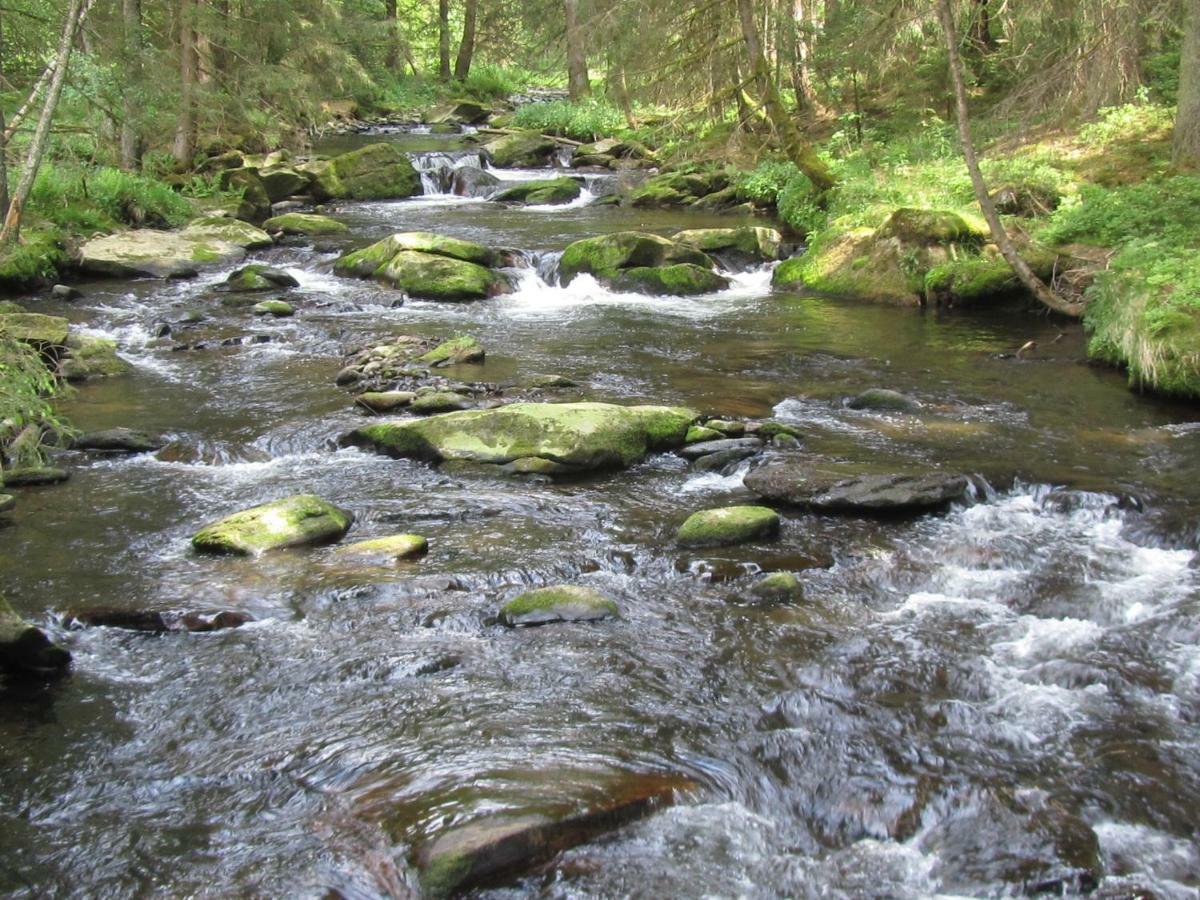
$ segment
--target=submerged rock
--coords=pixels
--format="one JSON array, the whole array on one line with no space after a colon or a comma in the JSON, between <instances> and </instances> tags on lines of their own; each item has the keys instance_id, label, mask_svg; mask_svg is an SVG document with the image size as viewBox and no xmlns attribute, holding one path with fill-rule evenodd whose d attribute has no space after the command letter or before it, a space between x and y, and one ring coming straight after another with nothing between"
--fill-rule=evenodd
<instances>
[{"instance_id":1,"label":"submerged rock","mask_svg":"<svg viewBox=\"0 0 1200 900\"><path fill-rule=\"evenodd\" d=\"M395 144L378 143L305 167L313 177L311 191L318 200L343 199L368 200L397 199L421 194L420 179L406 153Z\"/></svg>"},{"instance_id":2,"label":"submerged rock","mask_svg":"<svg viewBox=\"0 0 1200 900\"><path fill-rule=\"evenodd\" d=\"M67 650L55 643L40 629L25 620L15 612L6 598L0 595L0 668L12 672L37 675L50 675L62 673L70 665L71 655Z\"/></svg>"},{"instance_id":3,"label":"submerged rock","mask_svg":"<svg viewBox=\"0 0 1200 900\"><path fill-rule=\"evenodd\" d=\"M465 824L450 828L419 848L416 857L422 895L431 898L445 898L476 887L514 879L565 850L630 824L676 802L680 797L696 792L699 784L685 776L673 774L627 774L601 781L573 803L559 801L503 812L491 812Z\"/></svg>"},{"instance_id":4,"label":"submerged rock","mask_svg":"<svg viewBox=\"0 0 1200 900\"><path fill-rule=\"evenodd\" d=\"M578 198L582 191L582 187L578 181L570 177L560 177L513 186L496 194L490 199L497 202L516 202L530 205L541 204L563 204L571 202Z\"/></svg>"},{"instance_id":5,"label":"submerged rock","mask_svg":"<svg viewBox=\"0 0 1200 900\"><path fill-rule=\"evenodd\" d=\"M335 552L339 555L353 556L363 558L375 558L389 561L415 558L428 552L428 542L425 537L413 534L398 534L360 541L338 547Z\"/></svg>"},{"instance_id":6,"label":"submerged rock","mask_svg":"<svg viewBox=\"0 0 1200 900\"><path fill-rule=\"evenodd\" d=\"M904 412L916 410L921 405L911 398L899 392L889 389L875 388L866 391L850 399L846 404L848 408L856 410L900 411Z\"/></svg>"},{"instance_id":7,"label":"submerged rock","mask_svg":"<svg viewBox=\"0 0 1200 900\"><path fill-rule=\"evenodd\" d=\"M263 226L266 231L291 236L324 236L347 233L350 229L343 223L324 215L291 212L268 219Z\"/></svg>"},{"instance_id":8,"label":"submerged rock","mask_svg":"<svg viewBox=\"0 0 1200 900\"><path fill-rule=\"evenodd\" d=\"M794 572L776 572L760 578L749 591L754 598L763 601L782 602L786 601L793 602L803 600L804 594L803 584Z\"/></svg>"},{"instance_id":9,"label":"submerged rock","mask_svg":"<svg viewBox=\"0 0 1200 900\"><path fill-rule=\"evenodd\" d=\"M152 633L188 632L201 633L238 628L254 619L249 614L228 610L206 611L167 611L131 610L112 607L87 607L67 611L62 617L64 624L74 628L95 627L108 627Z\"/></svg>"},{"instance_id":10,"label":"submerged rock","mask_svg":"<svg viewBox=\"0 0 1200 900\"><path fill-rule=\"evenodd\" d=\"M271 550L304 545L326 543L339 539L347 532L353 520L353 515L314 495L304 494L281 499L240 512L205 526L192 539L193 548L202 552L255 555Z\"/></svg>"},{"instance_id":11,"label":"submerged rock","mask_svg":"<svg viewBox=\"0 0 1200 900\"><path fill-rule=\"evenodd\" d=\"M144 432L122 427L118 427L100 431L84 433L75 438L71 443L71 449L86 451L133 454L157 451L167 444L163 439Z\"/></svg>"},{"instance_id":12,"label":"submerged rock","mask_svg":"<svg viewBox=\"0 0 1200 900\"><path fill-rule=\"evenodd\" d=\"M576 585L556 585L524 592L508 602L500 610L499 617L502 623L511 627L562 622L597 621L618 616L619 610L615 601L593 589Z\"/></svg>"},{"instance_id":13,"label":"submerged rock","mask_svg":"<svg viewBox=\"0 0 1200 900\"><path fill-rule=\"evenodd\" d=\"M712 292L728 286L728 280L715 273L713 261L702 252L692 247L650 234L638 232L618 232L573 242L565 249L559 263L559 276L563 284L569 284L577 275L586 273L615 289L675 295L692 295Z\"/></svg>"},{"instance_id":14,"label":"submerged rock","mask_svg":"<svg viewBox=\"0 0 1200 900\"><path fill-rule=\"evenodd\" d=\"M747 475L744 480L746 487L766 500L800 506L819 511L866 514L877 513L917 513L943 508L955 501L966 499L971 489L970 479L963 475L932 472L920 474L858 474L835 469L819 468L807 463L783 462L770 464Z\"/></svg>"},{"instance_id":15,"label":"submerged rock","mask_svg":"<svg viewBox=\"0 0 1200 900\"><path fill-rule=\"evenodd\" d=\"M746 542L776 536L780 527L780 517L775 511L765 507L749 506L736 506L700 511L690 516L679 529L677 536L680 545L687 547L719 546Z\"/></svg>"},{"instance_id":16,"label":"submerged rock","mask_svg":"<svg viewBox=\"0 0 1200 900\"><path fill-rule=\"evenodd\" d=\"M698 414L687 408L650 406L620 406L602 403L517 403L497 408L453 413L420 420L384 423L358 428L343 440L350 444L368 446L390 455L436 461L456 460L502 466L522 459L537 458L559 464L568 472L627 467L643 459L652 450L678 448Z\"/></svg>"}]
</instances>

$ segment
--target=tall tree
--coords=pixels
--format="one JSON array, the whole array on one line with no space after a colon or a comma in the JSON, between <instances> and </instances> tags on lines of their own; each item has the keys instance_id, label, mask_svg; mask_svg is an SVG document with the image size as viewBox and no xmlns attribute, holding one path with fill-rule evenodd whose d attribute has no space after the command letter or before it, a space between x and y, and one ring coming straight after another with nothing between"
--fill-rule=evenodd
<instances>
[{"instance_id":1,"label":"tall tree","mask_svg":"<svg viewBox=\"0 0 1200 900\"><path fill-rule=\"evenodd\" d=\"M1181 52L1180 80L1178 96L1178 108L1174 136L1174 163L1181 168L1200 168L1200 0L1184 0L1184 37Z\"/></svg>"},{"instance_id":2,"label":"tall tree","mask_svg":"<svg viewBox=\"0 0 1200 900\"><path fill-rule=\"evenodd\" d=\"M477 0L465 0L463 32L454 68L454 77L459 80L463 80L468 77L474 53L477 11Z\"/></svg>"},{"instance_id":3,"label":"tall tree","mask_svg":"<svg viewBox=\"0 0 1200 900\"><path fill-rule=\"evenodd\" d=\"M395 72L399 64L399 44L397 0L385 0L385 25L387 33L386 54L385 64L388 71Z\"/></svg>"},{"instance_id":4,"label":"tall tree","mask_svg":"<svg viewBox=\"0 0 1200 900\"><path fill-rule=\"evenodd\" d=\"M1001 221L982 174L971 135L962 63L951 0L938 0L938 14L942 27L948 55L951 80L953 84L958 128L964 156L977 199L994 240L1002 255L1026 289L1051 310L1073 317L1081 316L1083 309L1082 304L1072 303L1061 297L1040 279L1019 254Z\"/></svg>"},{"instance_id":5,"label":"tall tree","mask_svg":"<svg viewBox=\"0 0 1200 900\"><path fill-rule=\"evenodd\" d=\"M439 0L438 7L439 53L439 78L444 81L449 81L451 76L450 59L449 5L449 0Z\"/></svg>"},{"instance_id":6,"label":"tall tree","mask_svg":"<svg viewBox=\"0 0 1200 900\"><path fill-rule=\"evenodd\" d=\"M753 78L758 84L768 116L788 157L809 179L819 192L823 193L834 187L835 181L828 167L802 135L784 107L782 99L762 49L755 14L753 0L737 0L740 23Z\"/></svg>"},{"instance_id":7,"label":"tall tree","mask_svg":"<svg viewBox=\"0 0 1200 900\"><path fill-rule=\"evenodd\" d=\"M142 30L142 9L141 0L122 0L123 46L125 78L123 88L123 118L120 136L120 167L128 172L140 170L142 153L142 138L139 126L140 117L138 92L141 85L144 45Z\"/></svg>"},{"instance_id":8,"label":"tall tree","mask_svg":"<svg viewBox=\"0 0 1200 900\"><path fill-rule=\"evenodd\" d=\"M567 51L568 88L570 100L575 101L591 95L591 91L587 65L586 46L582 27L578 18L578 0L564 0L565 24Z\"/></svg>"},{"instance_id":9,"label":"tall tree","mask_svg":"<svg viewBox=\"0 0 1200 900\"><path fill-rule=\"evenodd\" d=\"M193 162L196 132L195 117L195 100L198 64L198 54L196 36L196 16L197 0L179 0L178 13L180 64L180 93L178 118L173 151L173 155L180 166L190 167Z\"/></svg>"}]
</instances>

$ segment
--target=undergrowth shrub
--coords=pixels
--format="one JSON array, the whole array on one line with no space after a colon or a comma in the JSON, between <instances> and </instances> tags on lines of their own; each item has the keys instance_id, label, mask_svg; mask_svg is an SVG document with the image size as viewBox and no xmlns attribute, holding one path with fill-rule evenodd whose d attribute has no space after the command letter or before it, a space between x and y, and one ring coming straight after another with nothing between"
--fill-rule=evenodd
<instances>
[{"instance_id":1,"label":"undergrowth shrub","mask_svg":"<svg viewBox=\"0 0 1200 900\"><path fill-rule=\"evenodd\" d=\"M556 101L528 104L517 109L512 121L516 127L531 129L580 141L594 141L606 136L623 134L625 130L624 116L618 108L602 100L591 99L579 102Z\"/></svg>"}]
</instances>

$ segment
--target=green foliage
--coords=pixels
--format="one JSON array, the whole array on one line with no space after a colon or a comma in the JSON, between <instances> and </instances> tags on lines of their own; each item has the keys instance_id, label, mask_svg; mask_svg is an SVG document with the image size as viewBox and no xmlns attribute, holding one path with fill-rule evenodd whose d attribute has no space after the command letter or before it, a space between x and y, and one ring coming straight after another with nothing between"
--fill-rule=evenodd
<instances>
[{"instance_id":1,"label":"green foliage","mask_svg":"<svg viewBox=\"0 0 1200 900\"><path fill-rule=\"evenodd\" d=\"M504 99L517 92L528 84L536 81L536 77L527 71L491 65L477 65L472 67L467 77L462 83L462 89L467 95L482 100L493 100Z\"/></svg>"},{"instance_id":2,"label":"green foliage","mask_svg":"<svg viewBox=\"0 0 1200 900\"><path fill-rule=\"evenodd\" d=\"M1111 189L1090 185L1082 187L1078 202L1065 205L1056 212L1040 236L1042 240L1051 243L1079 242L1114 248L1126 242L1153 236L1178 247L1195 241L1200 232L1200 176L1180 175Z\"/></svg>"},{"instance_id":3,"label":"green foliage","mask_svg":"<svg viewBox=\"0 0 1200 900\"><path fill-rule=\"evenodd\" d=\"M30 197L30 209L63 228L84 233L110 229L118 225L140 225L170 227L182 225L194 214L191 204L168 186L154 179L108 167L89 169L76 166L45 164L39 172Z\"/></svg>"},{"instance_id":4,"label":"green foliage","mask_svg":"<svg viewBox=\"0 0 1200 900\"><path fill-rule=\"evenodd\" d=\"M583 141L592 141L608 136L623 134L625 130L624 117L618 108L602 100L589 99L579 102L559 101L536 103L520 107L514 115L513 124L517 127L537 130L546 133Z\"/></svg>"},{"instance_id":5,"label":"green foliage","mask_svg":"<svg viewBox=\"0 0 1200 900\"><path fill-rule=\"evenodd\" d=\"M1170 107L1150 102L1143 92L1138 102L1101 110L1097 121L1084 125L1080 130L1080 137L1087 145L1099 147L1119 141L1128 141L1142 139L1171 129L1174 121L1174 111Z\"/></svg>"},{"instance_id":6,"label":"green foliage","mask_svg":"<svg viewBox=\"0 0 1200 900\"><path fill-rule=\"evenodd\" d=\"M0 448L7 450L8 444L22 429L31 424L41 424L53 433L65 433L70 429L53 414L50 399L61 391L61 385L45 365L39 353L28 344L12 339L0 328Z\"/></svg>"},{"instance_id":7,"label":"green foliage","mask_svg":"<svg viewBox=\"0 0 1200 900\"><path fill-rule=\"evenodd\" d=\"M53 277L61 266L67 264L67 256L62 244L62 237L56 228L26 227L22 232L20 242L5 249L0 255L0 285L10 288L27 287L41 280Z\"/></svg>"},{"instance_id":8,"label":"green foliage","mask_svg":"<svg viewBox=\"0 0 1200 900\"><path fill-rule=\"evenodd\" d=\"M752 201L761 205L774 205L780 192L783 191L790 179L799 173L793 163L769 159L762 161L754 170L737 173L732 180L738 199L745 201Z\"/></svg>"}]
</instances>

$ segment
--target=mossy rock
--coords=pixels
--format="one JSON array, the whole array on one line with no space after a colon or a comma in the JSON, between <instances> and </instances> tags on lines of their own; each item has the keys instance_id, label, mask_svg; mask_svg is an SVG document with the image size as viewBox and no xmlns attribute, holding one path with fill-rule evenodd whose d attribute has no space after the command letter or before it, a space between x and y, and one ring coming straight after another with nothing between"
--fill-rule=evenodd
<instances>
[{"instance_id":1,"label":"mossy rock","mask_svg":"<svg viewBox=\"0 0 1200 900\"><path fill-rule=\"evenodd\" d=\"M269 199L271 203L277 203L295 195L304 193L312 183L312 174L288 167L278 167L270 169L259 170L259 176Z\"/></svg>"},{"instance_id":2,"label":"mossy rock","mask_svg":"<svg viewBox=\"0 0 1200 900\"><path fill-rule=\"evenodd\" d=\"M956 212L945 210L909 208L899 208L892 212L877 230L876 235L880 239L895 238L905 243L916 244L981 244L989 238L987 227L974 218L970 219Z\"/></svg>"},{"instance_id":3,"label":"mossy rock","mask_svg":"<svg viewBox=\"0 0 1200 900\"><path fill-rule=\"evenodd\" d=\"M707 428L717 431L721 435L725 437L735 438L743 436L746 431L746 426L744 422L733 420L709 419L704 423Z\"/></svg>"},{"instance_id":4,"label":"mossy rock","mask_svg":"<svg viewBox=\"0 0 1200 900\"><path fill-rule=\"evenodd\" d=\"M274 241L267 232L246 222L226 217L205 217L192 221L182 232L183 237L197 241L219 241L239 246L247 250L261 249L273 246Z\"/></svg>"},{"instance_id":5,"label":"mossy rock","mask_svg":"<svg viewBox=\"0 0 1200 900\"><path fill-rule=\"evenodd\" d=\"M337 540L347 532L353 520L353 515L314 495L303 494L280 499L237 513L205 526L192 539L193 548L201 552L243 555L255 555L282 548L325 543Z\"/></svg>"},{"instance_id":6,"label":"mossy rock","mask_svg":"<svg viewBox=\"0 0 1200 900\"><path fill-rule=\"evenodd\" d=\"M71 262L62 235L55 227L45 227L39 228L27 227L22 230L20 240L0 251L0 289L14 291L23 290L54 277Z\"/></svg>"},{"instance_id":7,"label":"mossy rock","mask_svg":"<svg viewBox=\"0 0 1200 900\"><path fill-rule=\"evenodd\" d=\"M456 364L479 363L485 359L485 350L473 336L461 335L441 343L433 349L417 357L414 362L434 367Z\"/></svg>"},{"instance_id":8,"label":"mossy rock","mask_svg":"<svg viewBox=\"0 0 1200 900\"><path fill-rule=\"evenodd\" d=\"M621 270L674 265L691 265L711 270L714 262L706 255L697 249L651 234L639 232L616 232L574 242L566 247L559 262L559 277L565 285L582 273L590 274L599 279L608 280L616 277Z\"/></svg>"},{"instance_id":9,"label":"mossy rock","mask_svg":"<svg viewBox=\"0 0 1200 900\"><path fill-rule=\"evenodd\" d=\"M271 215L271 199L256 169L243 168L226 170L219 173L216 180L219 187L226 191L242 193L242 199L237 211L239 218L245 218L254 221L262 221Z\"/></svg>"},{"instance_id":10,"label":"mossy rock","mask_svg":"<svg viewBox=\"0 0 1200 900\"><path fill-rule=\"evenodd\" d=\"M680 528L677 535L678 542L684 547L700 547L729 545L773 537L778 534L780 523L779 515L773 509L757 506L735 506L724 508L700 511L689 517Z\"/></svg>"},{"instance_id":11,"label":"mossy rock","mask_svg":"<svg viewBox=\"0 0 1200 900\"><path fill-rule=\"evenodd\" d=\"M221 289L227 291L252 293L298 287L300 282L293 276L283 270L259 263L255 263L238 269L229 275Z\"/></svg>"},{"instance_id":12,"label":"mossy rock","mask_svg":"<svg viewBox=\"0 0 1200 900\"><path fill-rule=\"evenodd\" d=\"M772 419L759 423L756 433L758 437L768 440L782 436L790 437L799 440L803 438L804 434L798 427Z\"/></svg>"},{"instance_id":13,"label":"mossy rock","mask_svg":"<svg viewBox=\"0 0 1200 900\"><path fill-rule=\"evenodd\" d=\"M61 673L69 667L72 655L66 649L51 641L44 632L18 615L5 597L0 596L0 668L12 673L35 675L49 675Z\"/></svg>"},{"instance_id":14,"label":"mossy rock","mask_svg":"<svg viewBox=\"0 0 1200 900\"><path fill-rule=\"evenodd\" d=\"M118 356L116 343L110 340L96 337L72 334L66 339L67 353L59 360L58 371L61 377L73 382L124 375L132 371L133 367Z\"/></svg>"},{"instance_id":15,"label":"mossy rock","mask_svg":"<svg viewBox=\"0 0 1200 900\"><path fill-rule=\"evenodd\" d=\"M69 322L66 318L33 313L8 313L0 315L0 333L18 341L43 348L65 345L68 336Z\"/></svg>"},{"instance_id":16,"label":"mossy rock","mask_svg":"<svg viewBox=\"0 0 1200 900\"><path fill-rule=\"evenodd\" d=\"M919 408L920 404L911 398L894 390L882 388L871 388L850 399L847 405L850 409L859 410L870 410L900 412L911 412Z\"/></svg>"},{"instance_id":17,"label":"mossy rock","mask_svg":"<svg viewBox=\"0 0 1200 900\"><path fill-rule=\"evenodd\" d=\"M409 404L409 409L415 414L430 415L472 409L475 404L471 398L453 391L433 391L418 396Z\"/></svg>"},{"instance_id":18,"label":"mossy rock","mask_svg":"<svg viewBox=\"0 0 1200 900\"><path fill-rule=\"evenodd\" d=\"M390 412L409 405L416 398L416 394L410 391L369 391L359 395L355 399L355 405L371 412L380 413Z\"/></svg>"},{"instance_id":19,"label":"mossy rock","mask_svg":"<svg viewBox=\"0 0 1200 900\"><path fill-rule=\"evenodd\" d=\"M428 542L425 537L413 534L399 534L359 541L338 547L336 553L340 555L381 559L392 561L415 558L426 554L428 550Z\"/></svg>"},{"instance_id":20,"label":"mossy rock","mask_svg":"<svg viewBox=\"0 0 1200 900\"><path fill-rule=\"evenodd\" d=\"M351 274L364 277L372 274L401 251L414 251L472 263L484 267L495 267L501 263L500 254L477 243L427 232L405 232L392 235L363 249L348 254L335 263L335 270L340 274Z\"/></svg>"},{"instance_id":21,"label":"mossy rock","mask_svg":"<svg viewBox=\"0 0 1200 900\"><path fill-rule=\"evenodd\" d=\"M557 585L524 592L505 604L499 612L500 621L509 627L537 625L559 622L597 621L617 617L620 612L615 601L590 588L574 585Z\"/></svg>"},{"instance_id":22,"label":"mossy rock","mask_svg":"<svg viewBox=\"0 0 1200 900\"><path fill-rule=\"evenodd\" d=\"M502 466L524 458L541 458L562 465L567 472L626 467L642 460L651 451L679 448L698 414L687 408L652 406L623 406L601 403L518 403L492 409L464 411L420 420L382 423L357 429L345 438L346 443L368 446L390 455L436 461L455 460Z\"/></svg>"},{"instance_id":23,"label":"mossy rock","mask_svg":"<svg viewBox=\"0 0 1200 900\"><path fill-rule=\"evenodd\" d=\"M576 200L582 192L582 186L575 179L568 177L561 177L518 185L500 192L490 199L497 202L516 202L530 205L543 204L564 204Z\"/></svg>"},{"instance_id":24,"label":"mossy rock","mask_svg":"<svg viewBox=\"0 0 1200 900\"><path fill-rule=\"evenodd\" d=\"M401 251L374 273L374 278L417 298L450 302L461 302L488 298L502 292L508 285L500 276L488 269L470 262L432 254L409 251Z\"/></svg>"},{"instance_id":25,"label":"mossy rock","mask_svg":"<svg viewBox=\"0 0 1200 900\"><path fill-rule=\"evenodd\" d=\"M655 267L637 267L620 270L610 281L612 288L619 291L675 296L691 296L716 292L728 288L730 280L704 267L687 263Z\"/></svg>"},{"instance_id":26,"label":"mossy rock","mask_svg":"<svg viewBox=\"0 0 1200 900\"><path fill-rule=\"evenodd\" d=\"M636 207L662 207L685 206L693 204L700 198L729 187L728 176L722 172L676 171L661 174L649 179L629 196L631 204Z\"/></svg>"},{"instance_id":27,"label":"mossy rock","mask_svg":"<svg viewBox=\"0 0 1200 900\"><path fill-rule=\"evenodd\" d=\"M924 289L926 301L931 304L946 307L974 307L997 302L1027 293L1026 289L1005 259L997 254L963 256L944 262L930 270L925 276ZM1058 255L1049 251L1020 248L1021 256L1038 277L1046 282L1052 278L1059 261Z\"/></svg>"},{"instance_id":28,"label":"mossy rock","mask_svg":"<svg viewBox=\"0 0 1200 900\"><path fill-rule=\"evenodd\" d=\"M201 268L213 268L242 261L246 254L246 248L240 244L216 238L202 237L201 230L204 226L197 226L197 231L190 228L182 233L145 229L123 232L87 241L80 249L80 267L88 273L121 277L133 277L143 275L166 278L194 276ZM221 219L222 229L235 220Z\"/></svg>"},{"instance_id":29,"label":"mossy rock","mask_svg":"<svg viewBox=\"0 0 1200 900\"><path fill-rule=\"evenodd\" d=\"M701 443L719 439L723 436L720 432L708 427L696 425L689 428L685 438L685 444Z\"/></svg>"},{"instance_id":30,"label":"mossy rock","mask_svg":"<svg viewBox=\"0 0 1200 900\"><path fill-rule=\"evenodd\" d=\"M347 233L350 229L343 223L324 215L298 213L293 212L270 218L264 224L264 230L273 233L280 233L290 236L324 236Z\"/></svg>"},{"instance_id":31,"label":"mossy rock","mask_svg":"<svg viewBox=\"0 0 1200 900\"><path fill-rule=\"evenodd\" d=\"M766 261L778 259L783 241L782 235L777 230L764 227L744 226L737 228L694 229L682 231L674 235L673 240L695 247L706 252L734 250L756 259Z\"/></svg>"},{"instance_id":32,"label":"mossy rock","mask_svg":"<svg viewBox=\"0 0 1200 900\"><path fill-rule=\"evenodd\" d=\"M750 595L759 600L777 602L798 602L804 599L804 587L798 576L794 573L785 571L768 574L757 581L750 590Z\"/></svg>"},{"instance_id":33,"label":"mossy rock","mask_svg":"<svg viewBox=\"0 0 1200 900\"><path fill-rule=\"evenodd\" d=\"M285 301L277 299L270 299L255 304L252 308L253 314L259 316L271 316L277 318L285 318L294 316L295 310L293 306Z\"/></svg>"},{"instance_id":34,"label":"mossy rock","mask_svg":"<svg viewBox=\"0 0 1200 900\"><path fill-rule=\"evenodd\" d=\"M398 199L421 194L420 179L406 153L393 143L377 143L310 166L309 171L313 175L312 192L318 200L341 199L370 200Z\"/></svg>"},{"instance_id":35,"label":"mossy rock","mask_svg":"<svg viewBox=\"0 0 1200 900\"><path fill-rule=\"evenodd\" d=\"M503 136L484 145L483 149L490 157L492 165L498 168L527 168L544 166L556 155L559 146L557 142L535 131L522 131Z\"/></svg>"},{"instance_id":36,"label":"mossy rock","mask_svg":"<svg viewBox=\"0 0 1200 900\"><path fill-rule=\"evenodd\" d=\"M0 315L19 314L24 314L29 311L19 303L12 301L0 301Z\"/></svg>"},{"instance_id":37,"label":"mossy rock","mask_svg":"<svg viewBox=\"0 0 1200 900\"><path fill-rule=\"evenodd\" d=\"M49 466L31 465L4 471L2 482L4 486L21 487L34 487L58 484L69 480L70 474L68 470Z\"/></svg>"}]
</instances>

